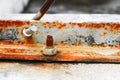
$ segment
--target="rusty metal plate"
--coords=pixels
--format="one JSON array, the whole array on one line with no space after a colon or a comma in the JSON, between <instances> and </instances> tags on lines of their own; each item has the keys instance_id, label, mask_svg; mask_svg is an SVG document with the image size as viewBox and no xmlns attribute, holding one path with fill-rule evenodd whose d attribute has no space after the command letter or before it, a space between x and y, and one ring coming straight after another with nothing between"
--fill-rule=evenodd
<instances>
[{"instance_id":1,"label":"rusty metal plate","mask_svg":"<svg viewBox=\"0 0 120 80\"><path fill-rule=\"evenodd\" d=\"M74 15L71 14L67 15L60 14L58 15L47 15L40 21L31 20L27 20L26 15L22 15L25 20L21 19L19 19L20 15L7 15L3 18L4 17L0 17L0 59L4 59L25 60L30 60L51 61L72 61L93 62L120 62L120 20L119 15L80 15L82 14ZM56 55L51 56L47 56L43 54L44 47L46 46L46 40L48 35L52 36L54 40L54 46L57 50ZM37 31L33 33L33 35L29 37L27 37L23 34L23 30L30 27L31 26L35 26L37 27ZM12 16L14 18L14 16L18 16L18 18L13 19L12 20ZM8 16L7 18L5 17Z\"/></svg>"}]
</instances>

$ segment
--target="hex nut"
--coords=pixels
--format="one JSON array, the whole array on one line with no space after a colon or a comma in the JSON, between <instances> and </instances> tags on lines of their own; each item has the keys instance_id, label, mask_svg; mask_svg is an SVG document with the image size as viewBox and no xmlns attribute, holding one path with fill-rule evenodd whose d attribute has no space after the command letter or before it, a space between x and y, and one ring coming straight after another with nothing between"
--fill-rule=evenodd
<instances>
[{"instance_id":1,"label":"hex nut","mask_svg":"<svg viewBox=\"0 0 120 80\"><path fill-rule=\"evenodd\" d=\"M57 49L55 48L45 48L47 47L43 48L43 54L47 56L51 56L57 54Z\"/></svg>"}]
</instances>

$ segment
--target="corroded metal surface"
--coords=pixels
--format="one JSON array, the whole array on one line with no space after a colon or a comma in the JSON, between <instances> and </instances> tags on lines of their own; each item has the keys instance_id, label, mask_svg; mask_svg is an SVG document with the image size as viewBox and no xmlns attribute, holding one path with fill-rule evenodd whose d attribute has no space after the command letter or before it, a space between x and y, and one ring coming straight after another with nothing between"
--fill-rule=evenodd
<instances>
[{"instance_id":1,"label":"corroded metal surface","mask_svg":"<svg viewBox=\"0 0 120 80\"><path fill-rule=\"evenodd\" d=\"M70 22L68 21L69 22L62 21L58 19L58 20L49 21L49 20L38 21L16 20L0 20L0 59L7 59L26 60L33 60L52 61L76 61L95 62L120 62L120 25L119 18L116 18L117 21L107 21L109 22L103 21L77 21L76 22L71 20ZM49 35L53 36L54 40L54 46L55 46L57 50L57 54L53 56L47 56L43 55L43 48L45 47L46 41L46 37ZM37 26L38 29L31 37L27 37L23 35L23 29L30 27L31 26ZM63 17L62 15L61 18Z\"/></svg>"}]
</instances>

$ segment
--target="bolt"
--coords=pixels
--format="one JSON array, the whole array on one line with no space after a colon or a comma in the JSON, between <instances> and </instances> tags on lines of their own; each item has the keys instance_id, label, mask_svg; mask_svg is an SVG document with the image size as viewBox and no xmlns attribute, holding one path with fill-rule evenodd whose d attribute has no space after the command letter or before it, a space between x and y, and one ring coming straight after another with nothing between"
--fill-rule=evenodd
<instances>
[{"instance_id":1,"label":"bolt","mask_svg":"<svg viewBox=\"0 0 120 80\"><path fill-rule=\"evenodd\" d=\"M26 29L26 27L23 31L23 34L28 37L32 36L33 33L37 31L37 27L36 26L32 26L30 27Z\"/></svg>"},{"instance_id":2,"label":"bolt","mask_svg":"<svg viewBox=\"0 0 120 80\"><path fill-rule=\"evenodd\" d=\"M45 55L52 56L50 55L55 55L57 52L56 48L54 46L54 41L52 36L50 35L48 35L46 41L46 46L47 47L43 48L43 54Z\"/></svg>"},{"instance_id":3,"label":"bolt","mask_svg":"<svg viewBox=\"0 0 120 80\"><path fill-rule=\"evenodd\" d=\"M46 48L53 48L53 44L54 40L53 42L53 37L50 35L47 36L46 44Z\"/></svg>"}]
</instances>

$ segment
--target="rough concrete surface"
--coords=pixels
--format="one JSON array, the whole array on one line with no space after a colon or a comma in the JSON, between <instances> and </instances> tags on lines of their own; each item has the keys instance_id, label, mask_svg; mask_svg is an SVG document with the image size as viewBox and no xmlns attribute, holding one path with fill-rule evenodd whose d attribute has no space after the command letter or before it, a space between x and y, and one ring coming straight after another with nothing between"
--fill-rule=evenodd
<instances>
[{"instance_id":1,"label":"rough concrete surface","mask_svg":"<svg viewBox=\"0 0 120 80\"><path fill-rule=\"evenodd\" d=\"M120 64L97 64L99 63L94 64L90 63L92 64L78 63L75 64L71 63L65 63L67 64L63 63L32 63L10 62L0 62L0 80L119 80L120 68L119 69L120 65Z\"/></svg>"}]
</instances>

